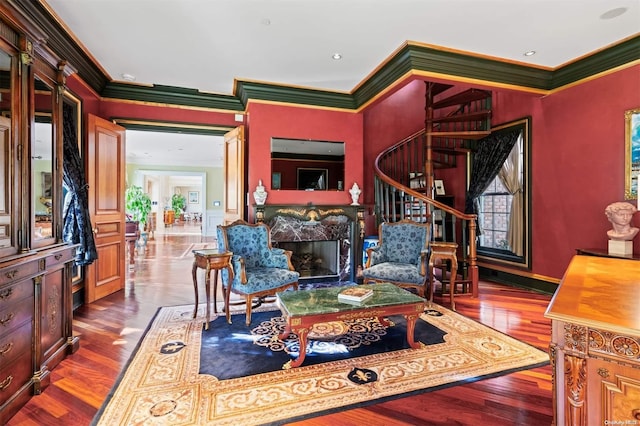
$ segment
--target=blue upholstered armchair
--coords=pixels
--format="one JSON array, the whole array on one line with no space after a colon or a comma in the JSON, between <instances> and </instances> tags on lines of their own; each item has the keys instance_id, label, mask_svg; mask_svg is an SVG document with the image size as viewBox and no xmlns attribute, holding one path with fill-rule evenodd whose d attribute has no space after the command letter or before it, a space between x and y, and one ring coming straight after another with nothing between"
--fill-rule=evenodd
<instances>
[{"instance_id":1,"label":"blue upholstered armchair","mask_svg":"<svg viewBox=\"0 0 640 426\"><path fill-rule=\"evenodd\" d=\"M217 229L218 248L233 252L232 260L233 274L229 273L226 269L221 271L226 316L228 323L231 323L230 310L230 292L244 296L246 305L246 324L250 325L252 309L260 305L266 297L291 287L297 290L298 285L299 273L294 270L290 260L291 252L278 248L271 248L270 229L266 224L249 224L241 219L225 226L219 225Z\"/></svg>"},{"instance_id":2,"label":"blue upholstered armchair","mask_svg":"<svg viewBox=\"0 0 640 426\"><path fill-rule=\"evenodd\" d=\"M402 287L415 288L421 297L425 297L428 280L428 261L430 234L431 225L427 223L419 223L407 219L394 223L382 223L379 227L379 245L367 249L368 260L363 272L364 283L379 282L390 282Z\"/></svg>"}]
</instances>

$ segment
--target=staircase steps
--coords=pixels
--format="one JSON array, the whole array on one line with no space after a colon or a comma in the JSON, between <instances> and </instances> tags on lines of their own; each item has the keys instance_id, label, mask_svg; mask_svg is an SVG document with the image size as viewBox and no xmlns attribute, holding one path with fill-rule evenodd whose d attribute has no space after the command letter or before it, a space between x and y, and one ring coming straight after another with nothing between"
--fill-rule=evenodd
<instances>
[{"instance_id":1,"label":"staircase steps","mask_svg":"<svg viewBox=\"0 0 640 426\"><path fill-rule=\"evenodd\" d=\"M491 116L491 110L485 110L470 112L465 114L451 115L443 117L435 118L431 120L434 123L464 122L485 120Z\"/></svg>"},{"instance_id":2,"label":"staircase steps","mask_svg":"<svg viewBox=\"0 0 640 426\"><path fill-rule=\"evenodd\" d=\"M441 100L433 103L432 108L434 109L438 109L469 103L474 101L478 101L486 99L492 96L490 92L484 90L474 89L469 89Z\"/></svg>"},{"instance_id":3,"label":"staircase steps","mask_svg":"<svg viewBox=\"0 0 640 426\"><path fill-rule=\"evenodd\" d=\"M448 131L444 132L432 131L431 134L437 137L441 137L458 138L470 140L478 140L491 134L490 130L470 130L466 131Z\"/></svg>"}]
</instances>

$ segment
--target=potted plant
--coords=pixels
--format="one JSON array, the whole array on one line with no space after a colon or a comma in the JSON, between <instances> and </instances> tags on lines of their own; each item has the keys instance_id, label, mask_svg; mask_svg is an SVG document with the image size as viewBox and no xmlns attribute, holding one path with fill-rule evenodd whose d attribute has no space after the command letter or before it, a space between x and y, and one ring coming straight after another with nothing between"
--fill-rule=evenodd
<instances>
[{"instance_id":1,"label":"potted plant","mask_svg":"<svg viewBox=\"0 0 640 426\"><path fill-rule=\"evenodd\" d=\"M125 211L131 216L131 220L138 222L140 227L144 229L144 224L146 224L152 205L151 200L148 194L146 194L140 186L133 185L127 188L125 192Z\"/></svg>"},{"instance_id":2,"label":"potted plant","mask_svg":"<svg viewBox=\"0 0 640 426\"><path fill-rule=\"evenodd\" d=\"M177 218L182 216L186 208L186 200L185 196L181 194L176 193L172 195L171 204L174 211Z\"/></svg>"}]
</instances>

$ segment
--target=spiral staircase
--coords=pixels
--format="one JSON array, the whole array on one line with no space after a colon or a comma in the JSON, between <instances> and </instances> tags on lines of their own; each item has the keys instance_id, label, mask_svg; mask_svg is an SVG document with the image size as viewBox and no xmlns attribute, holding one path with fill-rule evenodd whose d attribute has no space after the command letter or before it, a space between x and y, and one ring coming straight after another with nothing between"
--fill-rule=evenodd
<instances>
[{"instance_id":1,"label":"spiral staircase","mask_svg":"<svg viewBox=\"0 0 640 426\"><path fill-rule=\"evenodd\" d=\"M375 185L375 212L377 222L394 222L405 219L432 223L432 243L452 247L452 255L456 259L450 259L436 268L440 270L441 292L445 293L445 286L450 285L451 263L457 263L455 293L470 293L477 298L479 277L476 254L476 216L458 210L439 199L434 190L434 170L448 168L465 167L465 155L473 150L475 141L491 134L491 91L475 89L461 90L455 86L441 83L426 82L425 107L425 129L395 144L379 154L374 165Z\"/></svg>"}]
</instances>

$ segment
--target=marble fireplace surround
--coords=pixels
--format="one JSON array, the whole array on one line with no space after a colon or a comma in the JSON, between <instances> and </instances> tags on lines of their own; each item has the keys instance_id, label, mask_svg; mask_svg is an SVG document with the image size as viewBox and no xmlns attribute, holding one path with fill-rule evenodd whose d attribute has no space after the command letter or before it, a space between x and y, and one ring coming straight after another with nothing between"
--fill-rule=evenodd
<instances>
[{"instance_id":1,"label":"marble fireplace surround","mask_svg":"<svg viewBox=\"0 0 640 426\"><path fill-rule=\"evenodd\" d=\"M255 206L255 219L257 223L265 222L271 229L271 239L273 247L279 247L279 243L288 243L318 241L336 241L339 252L339 269L334 279L342 281L351 281L355 282L362 264L362 248L364 237L364 210L363 206L341 205L266 205ZM302 274L301 279L315 277ZM291 245L287 244L288 250Z\"/></svg>"}]
</instances>

